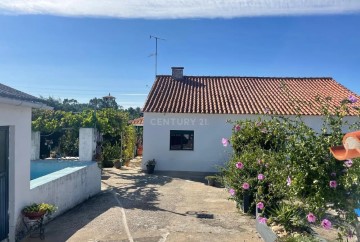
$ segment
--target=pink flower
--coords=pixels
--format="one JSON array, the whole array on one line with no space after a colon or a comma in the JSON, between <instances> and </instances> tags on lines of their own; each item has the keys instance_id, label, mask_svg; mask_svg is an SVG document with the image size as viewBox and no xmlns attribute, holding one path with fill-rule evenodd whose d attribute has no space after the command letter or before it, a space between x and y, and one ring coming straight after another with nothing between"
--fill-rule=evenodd
<instances>
[{"instance_id":1,"label":"pink flower","mask_svg":"<svg viewBox=\"0 0 360 242\"><path fill-rule=\"evenodd\" d=\"M249 189L250 185L249 184L245 182L244 184L243 182L242 188L246 190Z\"/></svg>"},{"instance_id":2,"label":"pink flower","mask_svg":"<svg viewBox=\"0 0 360 242\"><path fill-rule=\"evenodd\" d=\"M236 164L236 168L239 169L243 169L244 166L242 162L237 162Z\"/></svg>"},{"instance_id":3,"label":"pink flower","mask_svg":"<svg viewBox=\"0 0 360 242\"><path fill-rule=\"evenodd\" d=\"M357 102L357 98L355 96L351 95L350 95L348 99L350 102L351 103L356 103Z\"/></svg>"},{"instance_id":4,"label":"pink flower","mask_svg":"<svg viewBox=\"0 0 360 242\"><path fill-rule=\"evenodd\" d=\"M323 219L321 223L321 224L323 228L328 230L331 229L332 225L330 221L326 219Z\"/></svg>"},{"instance_id":5,"label":"pink flower","mask_svg":"<svg viewBox=\"0 0 360 242\"><path fill-rule=\"evenodd\" d=\"M237 124L238 125L235 125L234 129L236 132L240 131L241 127L241 126Z\"/></svg>"},{"instance_id":6,"label":"pink flower","mask_svg":"<svg viewBox=\"0 0 360 242\"><path fill-rule=\"evenodd\" d=\"M291 179L288 175L287 180L287 186L290 186L292 181L291 180Z\"/></svg>"},{"instance_id":7,"label":"pink flower","mask_svg":"<svg viewBox=\"0 0 360 242\"><path fill-rule=\"evenodd\" d=\"M260 159L258 159L257 163L260 164L264 162Z\"/></svg>"},{"instance_id":8,"label":"pink flower","mask_svg":"<svg viewBox=\"0 0 360 242\"><path fill-rule=\"evenodd\" d=\"M257 208L261 209L262 211L264 209L264 205L263 202L259 202L258 204L257 202Z\"/></svg>"},{"instance_id":9,"label":"pink flower","mask_svg":"<svg viewBox=\"0 0 360 242\"><path fill-rule=\"evenodd\" d=\"M316 221L316 216L312 213L310 212L307 216L307 218L308 222L313 223Z\"/></svg>"},{"instance_id":10,"label":"pink flower","mask_svg":"<svg viewBox=\"0 0 360 242\"><path fill-rule=\"evenodd\" d=\"M228 144L229 142L229 140L225 138L222 138L222 143L225 148Z\"/></svg>"},{"instance_id":11,"label":"pink flower","mask_svg":"<svg viewBox=\"0 0 360 242\"><path fill-rule=\"evenodd\" d=\"M332 188L336 188L337 186L337 182L335 180L331 180L329 183L330 187Z\"/></svg>"},{"instance_id":12,"label":"pink flower","mask_svg":"<svg viewBox=\"0 0 360 242\"><path fill-rule=\"evenodd\" d=\"M231 188L230 190L229 188L229 192L231 196L234 196L236 192L235 191L235 190Z\"/></svg>"},{"instance_id":13,"label":"pink flower","mask_svg":"<svg viewBox=\"0 0 360 242\"><path fill-rule=\"evenodd\" d=\"M257 176L258 180L264 180L265 176L262 174L260 174Z\"/></svg>"},{"instance_id":14,"label":"pink flower","mask_svg":"<svg viewBox=\"0 0 360 242\"><path fill-rule=\"evenodd\" d=\"M258 219L259 223L264 224L268 223L267 222L267 219L264 217L259 217Z\"/></svg>"},{"instance_id":15,"label":"pink flower","mask_svg":"<svg viewBox=\"0 0 360 242\"><path fill-rule=\"evenodd\" d=\"M344 163L345 166L349 168L353 165L353 162L350 158L348 161L347 159Z\"/></svg>"}]
</instances>

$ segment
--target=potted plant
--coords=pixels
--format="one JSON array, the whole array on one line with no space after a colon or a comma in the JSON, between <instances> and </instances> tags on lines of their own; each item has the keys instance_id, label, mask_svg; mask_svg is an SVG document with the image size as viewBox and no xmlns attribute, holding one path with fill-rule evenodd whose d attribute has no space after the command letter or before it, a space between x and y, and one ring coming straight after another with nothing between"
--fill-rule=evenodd
<instances>
[{"instance_id":1,"label":"potted plant","mask_svg":"<svg viewBox=\"0 0 360 242\"><path fill-rule=\"evenodd\" d=\"M137 154L138 156L142 156L143 151L143 147L140 143L137 148Z\"/></svg>"},{"instance_id":2,"label":"potted plant","mask_svg":"<svg viewBox=\"0 0 360 242\"><path fill-rule=\"evenodd\" d=\"M113 163L115 167L115 168L120 169L121 169L123 161L121 160L123 159L115 159L114 158Z\"/></svg>"},{"instance_id":3,"label":"potted plant","mask_svg":"<svg viewBox=\"0 0 360 242\"><path fill-rule=\"evenodd\" d=\"M149 174L153 174L154 172L155 167L156 163L155 159L151 159L153 160L148 160L146 164L147 169L147 173Z\"/></svg>"},{"instance_id":4,"label":"potted plant","mask_svg":"<svg viewBox=\"0 0 360 242\"><path fill-rule=\"evenodd\" d=\"M34 203L32 204L27 206L23 208L22 212L24 216L31 220L36 220L41 218L45 215L50 215L54 212L56 211L57 207L51 204L43 203Z\"/></svg>"},{"instance_id":5,"label":"potted plant","mask_svg":"<svg viewBox=\"0 0 360 242\"><path fill-rule=\"evenodd\" d=\"M213 176L209 175L211 176L207 176L204 178L208 181L208 185L211 186L215 186L215 181L216 183L217 177L215 176Z\"/></svg>"}]
</instances>

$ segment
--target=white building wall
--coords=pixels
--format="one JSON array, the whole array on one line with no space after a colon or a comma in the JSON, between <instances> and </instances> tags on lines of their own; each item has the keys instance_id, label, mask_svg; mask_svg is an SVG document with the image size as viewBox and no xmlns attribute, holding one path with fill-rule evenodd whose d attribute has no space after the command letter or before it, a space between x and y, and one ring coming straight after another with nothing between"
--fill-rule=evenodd
<instances>
[{"instance_id":1,"label":"white building wall","mask_svg":"<svg viewBox=\"0 0 360 242\"><path fill-rule=\"evenodd\" d=\"M227 162L232 151L232 146L224 147L221 142L222 138L230 138L232 130L233 124L227 122L228 119L233 121L250 119L255 120L259 119L259 115L235 115L213 114L185 114L163 113L146 113L144 115L143 146L143 164L142 168L146 169L145 165L148 160L152 159L156 159L157 163L155 169L162 171L184 171L207 172L214 172L218 171L218 166L222 166ZM194 151L185 150L175 151L170 149L170 130L194 130ZM304 116L303 119L309 126L318 131L322 129L322 120L320 116Z\"/></svg>"},{"instance_id":2,"label":"white building wall","mask_svg":"<svg viewBox=\"0 0 360 242\"><path fill-rule=\"evenodd\" d=\"M80 128L79 133L79 160L82 161L92 161L96 151L96 130L93 128Z\"/></svg>"},{"instance_id":3,"label":"white building wall","mask_svg":"<svg viewBox=\"0 0 360 242\"><path fill-rule=\"evenodd\" d=\"M34 132L31 132L31 160L38 160L40 157L40 132L38 131Z\"/></svg>"},{"instance_id":4,"label":"white building wall","mask_svg":"<svg viewBox=\"0 0 360 242\"><path fill-rule=\"evenodd\" d=\"M15 231L17 223L21 223L21 209L29 203L30 183L30 164L31 142L31 108L29 107L10 105L0 103L0 126L10 126L9 133L9 209L10 218L9 225L9 237L10 241L15 241Z\"/></svg>"}]
</instances>

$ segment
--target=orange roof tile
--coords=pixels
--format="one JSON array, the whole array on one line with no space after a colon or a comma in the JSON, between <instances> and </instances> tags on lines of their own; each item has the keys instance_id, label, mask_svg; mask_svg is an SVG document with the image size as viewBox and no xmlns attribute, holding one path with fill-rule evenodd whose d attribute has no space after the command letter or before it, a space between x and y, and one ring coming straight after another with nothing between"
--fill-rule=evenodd
<instances>
[{"instance_id":1,"label":"orange roof tile","mask_svg":"<svg viewBox=\"0 0 360 242\"><path fill-rule=\"evenodd\" d=\"M132 120L129 121L129 124L131 124L135 126L143 126L144 120L144 119L145 118L142 117Z\"/></svg>"},{"instance_id":2,"label":"orange roof tile","mask_svg":"<svg viewBox=\"0 0 360 242\"><path fill-rule=\"evenodd\" d=\"M349 90L331 78L294 78L260 77L202 76L186 76L181 80L175 80L169 75L158 75L149 94L143 110L144 112L175 113L194 113L217 114L264 114L268 109L272 114L288 115L292 115L296 114L296 108L292 105L290 100L297 100L300 115L322 115L319 109L320 105L314 100L317 95L324 98L329 96L332 97L330 105L335 106L345 99L352 95L360 100L359 96ZM351 107L349 115L354 115L358 112ZM359 103L351 104L353 107ZM285 89L280 87L285 85Z\"/></svg>"}]
</instances>

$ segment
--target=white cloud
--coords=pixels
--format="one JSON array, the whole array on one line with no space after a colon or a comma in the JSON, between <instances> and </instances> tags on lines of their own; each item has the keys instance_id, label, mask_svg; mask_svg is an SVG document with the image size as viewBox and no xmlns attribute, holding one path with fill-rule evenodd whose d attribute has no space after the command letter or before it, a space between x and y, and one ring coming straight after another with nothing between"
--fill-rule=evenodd
<instances>
[{"instance_id":1,"label":"white cloud","mask_svg":"<svg viewBox=\"0 0 360 242\"><path fill-rule=\"evenodd\" d=\"M45 14L65 16L94 16L124 18L142 18L161 19L184 18L229 18L249 16L291 15L324 14L332 14L360 12L360 0L151 0L49 0L0 0L0 13L7 14Z\"/></svg>"}]
</instances>

